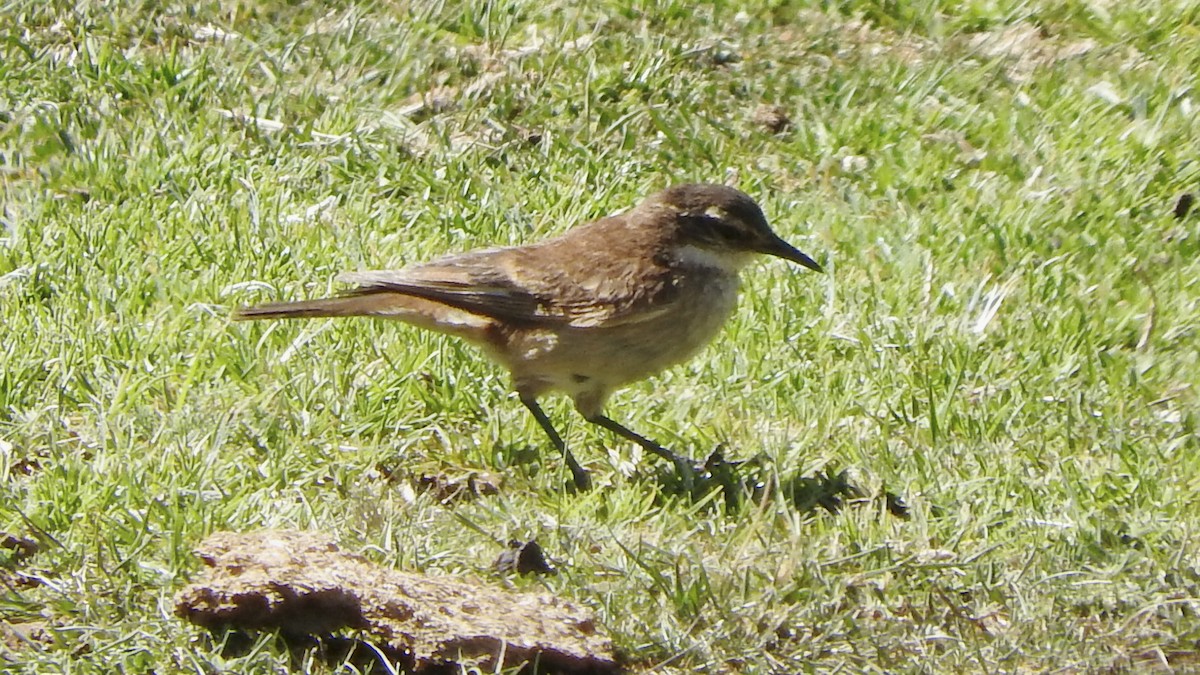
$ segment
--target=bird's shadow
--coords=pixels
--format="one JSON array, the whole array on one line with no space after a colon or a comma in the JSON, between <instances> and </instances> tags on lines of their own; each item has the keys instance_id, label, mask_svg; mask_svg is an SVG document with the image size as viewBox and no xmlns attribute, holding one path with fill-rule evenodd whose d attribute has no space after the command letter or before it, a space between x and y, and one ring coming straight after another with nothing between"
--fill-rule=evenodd
<instances>
[{"instance_id":1,"label":"bird's shadow","mask_svg":"<svg viewBox=\"0 0 1200 675\"><path fill-rule=\"evenodd\" d=\"M889 514L907 520L910 512L902 496L883 488L878 494L870 494L855 484L849 470L828 467L809 475L781 470L763 453L744 460L729 460L725 445L719 445L702 461L693 461L686 467L657 462L641 476L645 483L654 486L661 500L682 498L695 502L705 502L733 516L747 506L781 501L799 513L808 513L820 510L834 515L849 505L883 504ZM551 456L535 445L514 444L495 447L493 452L507 457L511 468L516 468L532 476L545 471L555 471L562 459ZM579 492L565 471L562 490L569 493Z\"/></svg>"},{"instance_id":2,"label":"bird's shadow","mask_svg":"<svg viewBox=\"0 0 1200 675\"><path fill-rule=\"evenodd\" d=\"M882 500L887 511L894 516L906 520L909 516L908 508L901 496L886 490L873 497L854 484L849 471L828 467L811 475L804 475L798 472L779 472L767 456L761 454L746 460L732 461L725 457L725 447L718 445L703 462L696 462L689 475L679 467L663 466L656 472L654 479L663 498L684 497L713 504L723 504L725 511L732 516L748 505L780 500L801 514L821 509L832 514L839 513L847 504L870 504Z\"/></svg>"}]
</instances>

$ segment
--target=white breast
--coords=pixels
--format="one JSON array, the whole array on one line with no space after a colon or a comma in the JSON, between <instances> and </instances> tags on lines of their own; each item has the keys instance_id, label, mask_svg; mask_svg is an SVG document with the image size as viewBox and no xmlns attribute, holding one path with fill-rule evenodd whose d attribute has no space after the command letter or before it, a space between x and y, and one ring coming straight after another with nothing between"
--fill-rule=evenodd
<instances>
[{"instance_id":1,"label":"white breast","mask_svg":"<svg viewBox=\"0 0 1200 675\"><path fill-rule=\"evenodd\" d=\"M677 247L673 252L676 260L683 266L713 269L734 276L752 260L753 253L741 251L718 251L689 244Z\"/></svg>"}]
</instances>

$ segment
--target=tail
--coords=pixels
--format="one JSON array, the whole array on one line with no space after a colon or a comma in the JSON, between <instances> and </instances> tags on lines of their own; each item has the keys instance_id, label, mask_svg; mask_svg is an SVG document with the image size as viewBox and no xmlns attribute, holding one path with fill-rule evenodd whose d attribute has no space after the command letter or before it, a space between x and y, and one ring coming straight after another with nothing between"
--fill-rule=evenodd
<instances>
[{"instance_id":1,"label":"tail","mask_svg":"<svg viewBox=\"0 0 1200 675\"><path fill-rule=\"evenodd\" d=\"M305 301L270 303L236 309L232 315L233 320L288 319L330 317L367 316L393 313L396 300L379 295L348 295L344 297L325 298Z\"/></svg>"},{"instance_id":2,"label":"tail","mask_svg":"<svg viewBox=\"0 0 1200 675\"><path fill-rule=\"evenodd\" d=\"M424 328L455 335L479 342L487 341L492 321L487 318L423 298L408 296L385 289L363 287L347 291L343 296L294 302L270 303L234 310L232 320L291 319L331 317L370 316L399 320Z\"/></svg>"}]
</instances>

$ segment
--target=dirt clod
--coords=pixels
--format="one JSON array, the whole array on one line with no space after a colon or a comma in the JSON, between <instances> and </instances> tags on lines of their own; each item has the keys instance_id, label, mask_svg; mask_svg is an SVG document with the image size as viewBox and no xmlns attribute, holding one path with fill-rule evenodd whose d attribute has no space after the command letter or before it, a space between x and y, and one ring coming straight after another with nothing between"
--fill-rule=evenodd
<instances>
[{"instance_id":1,"label":"dirt clod","mask_svg":"<svg viewBox=\"0 0 1200 675\"><path fill-rule=\"evenodd\" d=\"M757 107L754 112L752 118L753 123L772 134L779 134L791 129L792 122L786 110L783 106L763 104Z\"/></svg>"},{"instance_id":2,"label":"dirt clod","mask_svg":"<svg viewBox=\"0 0 1200 675\"><path fill-rule=\"evenodd\" d=\"M391 570L344 551L323 533L269 530L246 533L217 532L203 541L195 551L208 567L201 580L182 589L176 599L176 614L202 627L279 631L290 634L325 634L344 628L358 629L373 637L380 649L398 660L402 669L420 672L465 662L508 668L536 662L541 672L578 673L619 673L610 639L603 635L588 611L565 601L540 593L515 593L482 584Z\"/></svg>"},{"instance_id":3,"label":"dirt clod","mask_svg":"<svg viewBox=\"0 0 1200 675\"><path fill-rule=\"evenodd\" d=\"M1178 198L1173 209L1173 214L1176 219L1181 219L1187 216L1195 201L1195 196L1191 193L1181 193Z\"/></svg>"},{"instance_id":4,"label":"dirt clod","mask_svg":"<svg viewBox=\"0 0 1200 675\"><path fill-rule=\"evenodd\" d=\"M525 542L517 540L511 540L508 544L508 548L500 554L494 565L502 573L514 571L522 575L531 573L544 574L557 574L557 571L547 559L543 550L536 540Z\"/></svg>"},{"instance_id":5,"label":"dirt clod","mask_svg":"<svg viewBox=\"0 0 1200 675\"><path fill-rule=\"evenodd\" d=\"M4 551L11 562L18 562L32 556L39 551L40 548L37 542L31 539L10 534L6 532L0 532L0 550Z\"/></svg>"}]
</instances>

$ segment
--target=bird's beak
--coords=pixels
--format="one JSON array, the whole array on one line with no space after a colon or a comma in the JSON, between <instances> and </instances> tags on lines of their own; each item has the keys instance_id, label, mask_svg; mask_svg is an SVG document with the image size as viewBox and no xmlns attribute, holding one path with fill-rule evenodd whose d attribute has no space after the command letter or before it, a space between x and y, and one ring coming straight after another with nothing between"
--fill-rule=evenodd
<instances>
[{"instance_id":1,"label":"bird's beak","mask_svg":"<svg viewBox=\"0 0 1200 675\"><path fill-rule=\"evenodd\" d=\"M776 237L773 241L768 243L761 251L764 253L782 258L799 264L807 268L816 272L823 272L822 267L810 257L780 238Z\"/></svg>"}]
</instances>

